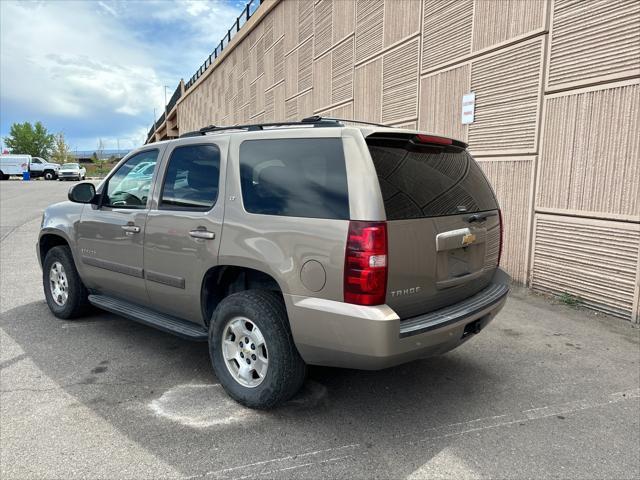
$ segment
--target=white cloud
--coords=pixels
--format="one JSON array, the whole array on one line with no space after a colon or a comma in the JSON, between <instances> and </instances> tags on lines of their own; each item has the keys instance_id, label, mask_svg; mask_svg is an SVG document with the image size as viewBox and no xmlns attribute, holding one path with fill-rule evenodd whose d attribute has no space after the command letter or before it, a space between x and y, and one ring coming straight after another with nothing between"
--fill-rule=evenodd
<instances>
[{"instance_id":1,"label":"white cloud","mask_svg":"<svg viewBox=\"0 0 640 480\"><path fill-rule=\"evenodd\" d=\"M206 2L200 1L195 1L185 1L187 13L193 16L197 16L207 11L209 8Z\"/></svg>"},{"instance_id":2,"label":"white cloud","mask_svg":"<svg viewBox=\"0 0 640 480\"><path fill-rule=\"evenodd\" d=\"M218 0L177 0L170 2L163 0L152 0L145 4L151 17L161 22L179 22L188 23L193 32L191 42L210 45L212 51L241 13L242 7Z\"/></svg>"},{"instance_id":3,"label":"white cloud","mask_svg":"<svg viewBox=\"0 0 640 480\"><path fill-rule=\"evenodd\" d=\"M153 0L135 1L103 0L92 2L69 0L64 1L34 2L0 0L0 98L2 114L1 131L6 132L10 122L49 118L50 129L63 130L73 141L92 149L96 142L88 137L91 133L108 138L132 138L144 140L156 110L159 116L164 107L164 85L168 85L170 96L181 77L188 79L211 52L243 9L235 0Z\"/></svg>"},{"instance_id":4,"label":"white cloud","mask_svg":"<svg viewBox=\"0 0 640 480\"><path fill-rule=\"evenodd\" d=\"M147 57L147 48L110 25L109 21L94 15L90 8L92 4L74 4L73 16L69 16L68 2L54 2L47 4L19 3L2 3L2 96L48 114L81 117L88 115L95 106L110 107L116 112L133 115L163 104L162 84Z\"/></svg>"},{"instance_id":5,"label":"white cloud","mask_svg":"<svg viewBox=\"0 0 640 480\"><path fill-rule=\"evenodd\" d=\"M103 10L117 18L118 14L114 8L102 1L98 1L98 4Z\"/></svg>"}]
</instances>

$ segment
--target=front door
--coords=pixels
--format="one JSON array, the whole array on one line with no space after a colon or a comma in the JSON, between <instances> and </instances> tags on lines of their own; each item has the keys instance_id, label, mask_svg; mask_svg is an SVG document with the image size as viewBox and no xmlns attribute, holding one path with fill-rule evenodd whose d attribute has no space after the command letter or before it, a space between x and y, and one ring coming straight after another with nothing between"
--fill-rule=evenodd
<instances>
[{"instance_id":1,"label":"front door","mask_svg":"<svg viewBox=\"0 0 640 480\"><path fill-rule=\"evenodd\" d=\"M155 165L160 151L155 148L138 153L119 166L102 187L102 200L100 205L88 205L84 208L78 228L78 243L83 279L89 288L94 288L101 292L141 304L148 304L148 298L144 281L143 260L143 242L153 176L153 168L149 169L149 165Z\"/></svg>"},{"instance_id":2,"label":"front door","mask_svg":"<svg viewBox=\"0 0 640 480\"><path fill-rule=\"evenodd\" d=\"M144 264L147 288L151 305L155 309L198 323L203 323L200 297L203 278L207 270L217 265L218 250L221 236L224 207L223 194L224 162L227 146L226 139L205 142L195 138L193 143L181 144L167 150L161 189L147 217L145 237Z\"/></svg>"}]
</instances>

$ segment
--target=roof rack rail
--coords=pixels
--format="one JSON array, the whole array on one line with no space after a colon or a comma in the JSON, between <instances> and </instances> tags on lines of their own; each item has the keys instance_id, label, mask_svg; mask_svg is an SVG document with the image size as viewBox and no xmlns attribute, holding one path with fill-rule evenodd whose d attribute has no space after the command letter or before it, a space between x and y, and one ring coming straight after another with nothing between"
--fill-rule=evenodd
<instances>
[{"instance_id":1,"label":"roof rack rail","mask_svg":"<svg viewBox=\"0 0 640 480\"><path fill-rule=\"evenodd\" d=\"M200 129L196 131L188 132L179 136L181 138L205 135L208 133L229 130L235 130L258 131L270 128L306 125L314 127L320 127L341 126L338 120L326 119L318 117L309 117L299 121L275 122L268 123L248 124L241 125L219 126L211 125Z\"/></svg>"},{"instance_id":2,"label":"roof rack rail","mask_svg":"<svg viewBox=\"0 0 640 480\"><path fill-rule=\"evenodd\" d=\"M388 126L380 124L356 120L343 119L330 117L323 117L316 115L304 118L300 121L275 122L269 123L247 124L241 125L221 126L211 125L200 129L196 131L188 132L180 135L180 138L192 137L206 135L207 133L231 130L260 131L269 128L296 126L327 127L344 126L342 122L347 122L368 125L383 127L388 127Z\"/></svg>"},{"instance_id":3,"label":"roof rack rail","mask_svg":"<svg viewBox=\"0 0 640 480\"><path fill-rule=\"evenodd\" d=\"M309 117L309 119L316 119L328 121L345 122L360 124L374 126L389 128L395 128L388 125L378 123L374 123L365 121L351 119L347 119L332 117L325 117L316 116L312 117ZM308 119L303 119L304 121Z\"/></svg>"}]
</instances>

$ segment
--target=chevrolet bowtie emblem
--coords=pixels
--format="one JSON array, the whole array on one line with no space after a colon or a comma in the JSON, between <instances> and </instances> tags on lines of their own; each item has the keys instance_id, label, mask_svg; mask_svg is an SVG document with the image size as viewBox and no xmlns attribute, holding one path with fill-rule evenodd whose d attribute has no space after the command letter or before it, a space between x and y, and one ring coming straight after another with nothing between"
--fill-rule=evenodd
<instances>
[{"instance_id":1,"label":"chevrolet bowtie emblem","mask_svg":"<svg viewBox=\"0 0 640 480\"><path fill-rule=\"evenodd\" d=\"M462 246L466 246L471 244L475 242L476 240L476 235L471 233L464 235L462 239Z\"/></svg>"}]
</instances>

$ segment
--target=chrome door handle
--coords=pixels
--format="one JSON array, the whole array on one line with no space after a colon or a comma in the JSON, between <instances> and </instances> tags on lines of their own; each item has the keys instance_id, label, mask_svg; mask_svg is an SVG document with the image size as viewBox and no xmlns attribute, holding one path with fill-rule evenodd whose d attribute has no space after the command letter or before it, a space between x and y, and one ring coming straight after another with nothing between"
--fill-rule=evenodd
<instances>
[{"instance_id":1,"label":"chrome door handle","mask_svg":"<svg viewBox=\"0 0 640 480\"><path fill-rule=\"evenodd\" d=\"M205 230L197 229L195 230L191 230L189 233L190 236L194 238L211 240L215 238L215 234L216 233Z\"/></svg>"},{"instance_id":2,"label":"chrome door handle","mask_svg":"<svg viewBox=\"0 0 640 480\"><path fill-rule=\"evenodd\" d=\"M121 227L125 232L130 233L138 233L140 232L140 228L139 226L129 225L124 225Z\"/></svg>"}]
</instances>

